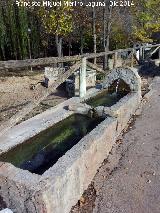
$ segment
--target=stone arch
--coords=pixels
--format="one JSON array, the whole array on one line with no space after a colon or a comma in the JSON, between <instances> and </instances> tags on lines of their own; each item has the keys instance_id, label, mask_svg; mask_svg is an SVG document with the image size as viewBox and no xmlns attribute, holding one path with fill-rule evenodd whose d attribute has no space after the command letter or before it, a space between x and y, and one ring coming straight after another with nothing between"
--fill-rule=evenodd
<instances>
[{"instance_id":1,"label":"stone arch","mask_svg":"<svg viewBox=\"0 0 160 213\"><path fill-rule=\"evenodd\" d=\"M108 88L112 85L115 80L122 79L130 88L131 92L140 92L141 90L141 79L138 73L136 68L127 67L125 68L120 67L112 70L106 77L103 83L103 87L104 89Z\"/></svg>"}]
</instances>

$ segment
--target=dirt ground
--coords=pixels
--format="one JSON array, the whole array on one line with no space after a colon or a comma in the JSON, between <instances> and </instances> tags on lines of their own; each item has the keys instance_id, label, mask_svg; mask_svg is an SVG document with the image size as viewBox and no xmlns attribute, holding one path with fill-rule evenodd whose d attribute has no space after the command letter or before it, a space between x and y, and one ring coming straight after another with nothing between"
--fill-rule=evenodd
<instances>
[{"instance_id":1,"label":"dirt ground","mask_svg":"<svg viewBox=\"0 0 160 213\"><path fill-rule=\"evenodd\" d=\"M9 76L7 75L6 77L6 74L0 75L0 122L2 122L8 120L11 116L15 114L31 101L33 97L36 97L36 89L31 91L30 86L38 83L44 80L44 74L41 73L43 72L31 72L26 74L21 72L18 76L15 76L13 72ZM67 95L64 90L64 89L60 88L52 94L37 107L35 108L33 112L32 112L24 118L25 120L31 117L44 111L49 108L54 106L62 102L67 99ZM143 78L143 84L144 92L146 92L146 89L150 80ZM44 89L45 91L45 86Z\"/></svg>"},{"instance_id":2,"label":"dirt ground","mask_svg":"<svg viewBox=\"0 0 160 213\"><path fill-rule=\"evenodd\" d=\"M37 89L33 90L30 89L30 85L35 84L43 80L43 74L38 74L34 75L35 74L28 76L17 77L19 76L13 77L0 77L0 122L6 121L7 120L13 115L20 110L30 101L33 99L31 98L36 96L36 90ZM59 89L52 94L37 107L35 108L33 112L26 116L25 120L26 119L31 117L42 112L43 111L60 103L67 99L65 91ZM44 89L45 91L45 86Z\"/></svg>"}]
</instances>

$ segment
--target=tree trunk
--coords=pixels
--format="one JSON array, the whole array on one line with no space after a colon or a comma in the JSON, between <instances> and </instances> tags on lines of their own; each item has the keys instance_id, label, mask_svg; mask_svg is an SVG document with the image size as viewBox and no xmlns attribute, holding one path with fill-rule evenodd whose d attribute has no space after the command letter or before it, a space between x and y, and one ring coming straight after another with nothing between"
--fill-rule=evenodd
<instances>
[{"instance_id":1,"label":"tree trunk","mask_svg":"<svg viewBox=\"0 0 160 213\"><path fill-rule=\"evenodd\" d=\"M56 33L55 40L56 38L56 43L57 53L58 57L62 57L63 56L62 51L62 37L59 37ZM63 67L63 63L59 64L56 65L59 67Z\"/></svg>"},{"instance_id":2,"label":"tree trunk","mask_svg":"<svg viewBox=\"0 0 160 213\"><path fill-rule=\"evenodd\" d=\"M56 44L57 53L58 57L62 57L62 39L63 38L59 37L60 36L56 34L55 36Z\"/></svg>"},{"instance_id":3,"label":"tree trunk","mask_svg":"<svg viewBox=\"0 0 160 213\"><path fill-rule=\"evenodd\" d=\"M108 1L106 0L106 7L104 7L103 14L103 40L104 50L105 52L109 51L109 47L110 37L111 30L112 20L111 22L112 14L112 6L111 8L108 4ZM105 55L104 58L103 68L105 71L108 67L108 55Z\"/></svg>"},{"instance_id":4,"label":"tree trunk","mask_svg":"<svg viewBox=\"0 0 160 213\"><path fill-rule=\"evenodd\" d=\"M30 102L25 106L17 113L13 115L10 119L4 122L0 123L0 136L4 134L7 130L15 125L23 118L37 106L42 101L53 92L55 91L57 87L61 84L70 76L81 66L81 62L78 62L75 64L68 70L60 76L58 78L55 82L52 82L49 88L45 89L42 87L38 87L36 91L36 96L30 100Z\"/></svg>"},{"instance_id":5,"label":"tree trunk","mask_svg":"<svg viewBox=\"0 0 160 213\"><path fill-rule=\"evenodd\" d=\"M103 9L103 44L104 52L106 52L107 51L106 46L106 26L107 18L107 14L106 5ZM108 57L105 55L103 61L103 69L106 70Z\"/></svg>"},{"instance_id":6,"label":"tree trunk","mask_svg":"<svg viewBox=\"0 0 160 213\"><path fill-rule=\"evenodd\" d=\"M72 54L71 52L72 44L70 38L69 40L69 45L68 43L69 47L69 56L73 55Z\"/></svg>"},{"instance_id":7,"label":"tree trunk","mask_svg":"<svg viewBox=\"0 0 160 213\"><path fill-rule=\"evenodd\" d=\"M93 7L92 17L93 21L93 37L94 49L94 53L98 52L97 51L97 41L96 28L96 16L95 7ZM96 58L94 58L94 64L96 64Z\"/></svg>"},{"instance_id":8,"label":"tree trunk","mask_svg":"<svg viewBox=\"0 0 160 213\"><path fill-rule=\"evenodd\" d=\"M82 56L83 53L84 46L83 35L83 29L81 29L80 32L80 43L81 41L80 46L80 52Z\"/></svg>"}]
</instances>

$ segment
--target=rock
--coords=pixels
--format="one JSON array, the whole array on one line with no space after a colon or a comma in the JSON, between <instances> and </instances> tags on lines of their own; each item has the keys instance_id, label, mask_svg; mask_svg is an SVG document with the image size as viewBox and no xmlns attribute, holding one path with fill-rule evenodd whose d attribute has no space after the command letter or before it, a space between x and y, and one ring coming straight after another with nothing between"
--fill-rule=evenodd
<instances>
[{"instance_id":1,"label":"rock","mask_svg":"<svg viewBox=\"0 0 160 213\"><path fill-rule=\"evenodd\" d=\"M83 114L87 115L92 108L92 107L86 104L80 103L78 104L73 104L68 106L68 110L73 111L76 113Z\"/></svg>"},{"instance_id":2,"label":"rock","mask_svg":"<svg viewBox=\"0 0 160 213\"><path fill-rule=\"evenodd\" d=\"M104 106L99 106L95 108L94 107L95 113L96 111L97 116L102 117L104 114Z\"/></svg>"},{"instance_id":3,"label":"rock","mask_svg":"<svg viewBox=\"0 0 160 213\"><path fill-rule=\"evenodd\" d=\"M113 117L118 117L118 112L116 111L111 110L111 108L109 107L104 107L104 112L105 114L110 116Z\"/></svg>"},{"instance_id":4,"label":"rock","mask_svg":"<svg viewBox=\"0 0 160 213\"><path fill-rule=\"evenodd\" d=\"M0 213L14 213L9 209L7 208L2 210L1 209Z\"/></svg>"},{"instance_id":5,"label":"rock","mask_svg":"<svg viewBox=\"0 0 160 213\"><path fill-rule=\"evenodd\" d=\"M146 99L144 100L149 101L154 92L154 89L151 90L147 93L144 95L143 99Z\"/></svg>"},{"instance_id":6,"label":"rock","mask_svg":"<svg viewBox=\"0 0 160 213\"><path fill-rule=\"evenodd\" d=\"M75 111L77 108L77 104L72 104L68 106L68 110L71 111Z\"/></svg>"},{"instance_id":7,"label":"rock","mask_svg":"<svg viewBox=\"0 0 160 213\"><path fill-rule=\"evenodd\" d=\"M138 116L142 114L142 108L138 108L135 113L136 116Z\"/></svg>"}]
</instances>

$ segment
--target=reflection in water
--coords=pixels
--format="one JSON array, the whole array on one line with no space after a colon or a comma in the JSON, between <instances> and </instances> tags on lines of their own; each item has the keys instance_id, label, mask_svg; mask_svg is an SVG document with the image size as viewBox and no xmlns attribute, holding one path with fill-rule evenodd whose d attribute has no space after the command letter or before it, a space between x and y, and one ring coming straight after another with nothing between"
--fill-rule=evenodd
<instances>
[{"instance_id":1,"label":"reflection in water","mask_svg":"<svg viewBox=\"0 0 160 213\"><path fill-rule=\"evenodd\" d=\"M95 107L102 106L109 107L117 103L120 99L126 95L127 95L128 92L123 92L119 93L119 92L108 93L107 91L104 91L94 97L90 99L86 102L87 104L93 106L91 107Z\"/></svg>"},{"instance_id":2,"label":"reflection in water","mask_svg":"<svg viewBox=\"0 0 160 213\"><path fill-rule=\"evenodd\" d=\"M116 91L116 95L118 93L119 83L120 83L120 79L117 80Z\"/></svg>"},{"instance_id":3,"label":"reflection in water","mask_svg":"<svg viewBox=\"0 0 160 213\"><path fill-rule=\"evenodd\" d=\"M48 169L55 164L60 157L61 157L70 149L76 144L88 133L96 127L102 120L101 118L90 118L86 116L76 114L71 116L70 116L52 127L44 131L32 138L20 145L16 147L0 157L0 161L10 162L17 167L21 168L25 170L29 170L30 172L38 174L42 174Z\"/></svg>"},{"instance_id":4,"label":"reflection in water","mask_svg":"<svg viewBox=\"0 0 160 213\"><path fill-rule=\"evenodd\" d=\"M18 167L22 169L27 170L33 173L42 174L57 162L57 160L61 157L70 149L81 140L84 136L95 128L103 119L95 116L96 112L95 113L93 108L90 112L91 115L86 116L78 114L75 114L69 117L58 123L52 127L42 132L20 145L19 145L6 153L0 156L0 161L9 162ZM101 106L105 106L109 107L113 105L129 92L127 87L122 87L121 91L121 80L114 82L109 91L105 91L105 90L96 96L85 102L93 107Z\"/></svg>"},{"instance_id":5,"label":"reflection in water","mask_svg":"<svg viewBox=\"0 0 160 213\"><path fill-rule=\"evenodd\" d=\"M109 107L117 103L120 99L126 95L131 91L129 85L126 84L123 80L119 78L120 79L115 80L110 87L106 90L104 90L100 93L94 97L91 98L87 101L86 102L87 104L93 106L91 107L95 107L102 106Z\"/></svg>"}]
</instances>

